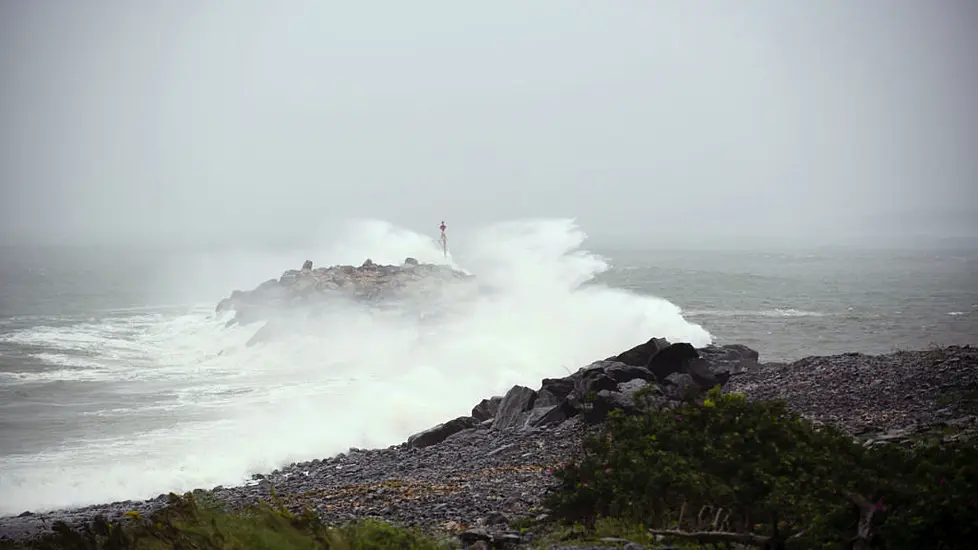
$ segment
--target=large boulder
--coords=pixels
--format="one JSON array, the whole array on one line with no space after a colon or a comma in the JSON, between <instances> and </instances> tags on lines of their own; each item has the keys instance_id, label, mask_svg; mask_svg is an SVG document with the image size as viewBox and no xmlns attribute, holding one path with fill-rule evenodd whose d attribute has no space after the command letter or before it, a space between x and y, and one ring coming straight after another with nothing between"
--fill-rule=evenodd
<instances>
[{"instance_id":1,"label":"large boulder","mask_svg":"<svg viewBox=\"0 0 978 550\"><path fill-rule=\"evenodd\" d=\"M497 412L492 423L491 428L497 430L506 429L516 427L520 424L522 414L532 409L537 396L537 392L527 387L518 385L512 387L506 394L501 401Z\"/></svg>"},{"instance_id":2,"label":"large boulder","mask_svg":"<svg viewBox=\"0 0 978 550\"><path fill-rule=\"evenodd\" d=\"M569 394L575 389L575 380L571 378L565 378L555 379L547 378L542 380L541 386L535 403L535 407L541 407L554 406L558 404Z\"/></svg>"},{"instance_id":3,"label":"large boulder","mask_svg":"<svg viewBox=\"0 0 978 550\"><path fill-rule=\"evenodd\" d=\"M683 401L689 399L694 398L702 392L703 388L695 381L691 375L684 373L676 372L668 375L661 386L666 397L673 401Z\"/></svg>"},{"instance_id":4,"label":"large boulder","mask_svg":"<svg viewBox=\"0 0 978 550\"><path fill-rule=\"evenodd\" d=\"M669 375L685 371L690 360L698 358L699 355L695 348L689 343L682 342L680 343L672 344L661 350L650 359L646 367L656 378L660 383L666 380Z\"/></svg>"},{"instance_id":5,"label":"large boulder","mask_svg":"<svg viewBox=\"0 0 978 550\"><path fill-rule=\"evenodd\" d=\"M733 376L741 375L760 367L758 352L744 345L737 344L720 346L712 345L697 350L700 356L705 362L719 384L724 385Z\"/></svg>"},{"instance_id":6,"label":"large boulder","mask_svg":"<svg viewBox=\"0 0 978 550\"><path fill-rule=\"evenodd\" d=\"M584 410L584 406L574 393L566 397L558 404L554 406L542 407L532 409L526 421L525 426L529 428L536 427L548 427L560 424L572 418L577 416Z\"/></svg>"},{"instance_id":7,"label":"large boulder","mask_svg":"<svg viewBox=\"0 0 978 550\"><path fill-rule=\"evenodd\" d=\"M688 360L685 366L685 373L690 375L695 382L702 388L711 388L721 383L719 378L711 369L710 363L704 359L699 357Z\"/></svg>"},{"instance_id":8,"label":"large boulder","mask_svg":"<svg viewBox=\"0 0 978 550\"><path fill-rule=\"evenodd\" d=\"M516 385L504 395L484 399L475 406L470 417L461 417L413 436L408 442L415 446L426 446L478 425L496 430L550 428L579 416L589 424L603 422L611 411L618 410L631 414L673 406L679 402L700 396L704 390L727 381L731 371L750 368L757 364L758 352L741 345L713 346L697 349L685 342L670 344L664 340L655 338L611 358L593 362L562 378L544 378L538 390Z\"/></svg>"},{"instance_id":9,"label":"large boulder","mask_svg":"<svg viewBox=\"0 0 978 550\"><path fill-rule=\"evenodd\" d=\"M480 422L486 421L495 417L499 408L499 406L503 398L500 396L494 396L492 397L481 401L471 410L471 416Z\"/></svg>"},{"instance_id":10,"label":"large boulder","mask_svg":"<svg viewBox=\"0 0 978 550\"><path fill-rule=\"evenodd\" d=\"M604 374L619 384L637 379L653 383L656 379L653 373L645 367L633 366L621 363L611 363L604 366Z\"/></svg>"},{"instance_id":11,"label":"large boulder","mask_svg":"<svg viewBox=\"0 0 978 550\"><path fill-rule=\"evenodd\" d=\"M479 423L474 417L459 417L429 429L413 435L408 438L407 442L409 446L420 448L437 444L445 440L450 436L463 430L475 427Z\"/></svg>"},{"instance_id":12,"label":"large boulder","mask_svg":"<svg viewBox=\"0 0 978 550\"><path fill-rule=\"evenodd\" d=\"M609 359L610 360L632 366L646 367L653 356L654 356L671 345L666 339L654 337L644 343L636 346Z\"/></svg>"}]
</instances>

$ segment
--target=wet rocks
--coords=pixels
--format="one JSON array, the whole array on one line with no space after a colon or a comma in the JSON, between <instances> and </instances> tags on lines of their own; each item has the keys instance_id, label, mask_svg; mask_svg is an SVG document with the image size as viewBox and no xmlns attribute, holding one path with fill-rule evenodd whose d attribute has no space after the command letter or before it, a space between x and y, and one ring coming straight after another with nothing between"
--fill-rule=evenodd
<instances>
[{"instance_id":1,"label":"wet rocks","mask_svg":"<svg viewBox=\"0 0 978 550\"><path fill-rule=\"evenodd\" d=\"M664 339L654 337L646 342L623 352L616 356L608 359L628 365L643 367L647 367L651 358L670 345L668 341Z\"/></svg>"},{"instance_id":2,"label":"wet rocks","mask_svg":"<svg viewBox=\"0 0 978 550\"><path fill-rule=\"evenodd\" d=\"M575 388L575 380L567 378L558 379L544 378L541 383L541 388L536 399L535 406L540 407L551 407L560 404Z\"/></svg>"},{"instance_id":3,"label":"wet rocks","mask_svg":"<svg viewBox=\"0 0 978 550\"><path fill-rule=\"evenodd\" d=\"M699 356L709 364L711 371L716 378L718 383L725 384L733 376L744 374L760 367L758 352L746 346L738 344L718 346L713 345L698 349Z\"/></svg>"},{"instance_id":4,"label":"wet rocks","mask_svg":"<svg viewBox=\"0 0 978 550\"><path fill-rule=\"evenodd\" d=\"M728 365L723 361L735 361L742 357L758 357L757 353L743 346L730 349L716 348L703 357L688 343L671 344L664 339L654 338L645 343L606 360L596 361L563 378L544 378L536 391L523 386L514 386L499 402L485 399L473 408L472 416L480 421L491 422L492 429L532 429L552 427L580 416L589 424L601 423L613 409L633 414L652 408L667 406L669 401L678 401L695 395L728 379L723 370ZM722 375L714 374L715 367ZM645 366L634 364L645 361Z\"/></svg>"},{"instance_id":5,"label":"wet rocks","mask_svg":"<svg viewBox=\"0 0 978 550\"><path fill-rule=\"evenodd\" d=\"M527 420L525 426L529 428L544 427L550 427L564 422L579 415L583 408L580 403L572 399L566 398L556 405L547 407L541 407L533 410Z\"/></svg>"},{"instance_id":6,"label":"wet rocks","mask_svg":"<svg viewBox=\"0 0 978 550\"><path fill-rule=\"evenodd\" d=\"M529 388L522 386L513 386L502 399L491 426L493 430L498 430L512 428L519 425L520 416L525 412L531 409L537 396L537 392Z\"/></svg>"},{"instance_id":7,"label":"wet rocks","mask_svg":"<svg viewBox=\"0 0 978 550\"><path fill-rule=\"evenodd\" d=\"M856 353L804 358L789 364L769 365L749 369L730 379L724 390L743 393L752 399L784 399L789 407L810 419L841 425L856 435L878 433L919 425L931 425L973 415L978 407L978 349L968 346L952 346L923 351L903 351L875 356Z\"/></svg>"},{"instance_id":8,"label":"wet rocks","mask_svg":"<svg viewBox=\"0 0 978 550\"><path fill-rule=\"evenodd\" d=\"M491 419L495 417L502 399L502 396L495 396L483 400L472 408L471 416L480 422Z\"/></svg>"},{"instance_id":9,"label":"wet rocks","mask_svg":"<svg viewBox=\"0 0 978 550\"><path fill-rule=\"evenodd\" d=\"M439 443L451 436L463 430L475 427L479 421L469 415L468 417L459 417L426 430L411 436L407 441L408 445L415 447L425 447Z\"/></svg>"},{"instance_id":10,"label":"wet rocks","mask_svg":"<svg viewBox=\"0 0 978 550\"><path fill-rule=\"evenodd\" d=\"M699 358L699 354L691 344L687 343L675 343L663 349L651 357L646 367L655 377L658 381L663 381L671 374L683 372L691 360Z\"/></svg>"}]
</instances>

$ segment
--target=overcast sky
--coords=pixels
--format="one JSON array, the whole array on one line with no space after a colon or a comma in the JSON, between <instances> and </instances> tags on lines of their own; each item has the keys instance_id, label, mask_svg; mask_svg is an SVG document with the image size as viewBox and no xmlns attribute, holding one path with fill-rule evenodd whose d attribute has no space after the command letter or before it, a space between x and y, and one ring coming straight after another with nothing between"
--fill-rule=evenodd
<instances>
[{"instance_id":1,"label":"overcast sky","mask_svg":"<svg viewBox=\"0 0 978 550\"><path fill-rule=\"evenodd\" d=\"M0 5L0 230L6 243L67 243L227 241L254 238L293 239L336 217L372 216L431 233L443 218L454 228L519 217L575 217L596 242L629 245L733 243L765 238L817 243L927 236L978 238L978 2L901 0L827 1L411 1L99 1L4 0Z\"/></svg>"}]
</instances>

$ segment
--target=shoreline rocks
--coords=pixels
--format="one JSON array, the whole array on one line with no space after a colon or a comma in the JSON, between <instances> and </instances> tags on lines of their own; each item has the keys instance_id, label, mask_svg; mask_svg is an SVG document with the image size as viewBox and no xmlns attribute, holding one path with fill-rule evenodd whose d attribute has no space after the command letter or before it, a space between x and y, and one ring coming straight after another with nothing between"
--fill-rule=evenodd
<instances>
[{"instance_id":1,"label":"shoreline rocks","mask_svg":"<svg viewBox=\"0 0 978 550\"><path fill-rule=\"evenodd\" d=\"M470 538L511 536L505 522L538 516L543 495L553 482L547 470L578 456L582 439L616 409L634 413L650 408L672 407L683 395L696 394L717 383L726 391L742 392L750 399L784 398L789 407L814 420L839 424L871 444L905 439L929 430L940 435L942 425L978 429L978 348L963 346L880 355L848 354L805 358L789 364L762 364L758 352L742 345L708 346L704 349L654 338L620 354L591 363L562 378L544 378L537 389L516 385L503 395L491 396L474 405L470 415L450 420L409 437L406 442L383 449L349 451L327 459L292 464L237 487L216 487L210 493L235 509L276 495L294 512L308 506L330 524L357 518L377 518L445 533L469 533ZM30 538L48 530L57 519L76 526L101 513L111 520L133 510L146 514L166 504L165 496L155 499L0 518L0 538Z\"/></svg>"},{"instance_id":2,"label":"shoreline rocks","mask_svg":"<svg viewBox=\"0 0 978 550\"><path fill-rule=\"evenodd\" d=\"M269 279L249 291L236 290L217 304L215 312L235 311L235 315L226 325L244 325L280 319L298 311L314 311L341 300L352 300L363 303L375 303L405 297L424 298L451 284L471 281L473 276L444 265L419 263L416 259L408 257L401 266L379 265L368 259L358 267L347 265L313 268L313 262L307 259L299 270L287 270L277 279ZM270 338L275 331L270 329L253 343Z\"/></svg>"},{"instance_id":3,"label":"shoreline rocks","mask_svg":"<svg viewBox=\"0 0 978 550\"><path fill-rule=\"evenodd\" d=\"M784 399L791 408L810 420L841 425L854 435L867 437L897 430L916 429L936 424L959 423L978 414L978 348L971 346L950 346L920 351L906 351L877 355L852 353L830 356L812 356L787 364L764 365L734 377L724 387L725 391L743 393L753 399Z\"/></svg>"}]
</instances>

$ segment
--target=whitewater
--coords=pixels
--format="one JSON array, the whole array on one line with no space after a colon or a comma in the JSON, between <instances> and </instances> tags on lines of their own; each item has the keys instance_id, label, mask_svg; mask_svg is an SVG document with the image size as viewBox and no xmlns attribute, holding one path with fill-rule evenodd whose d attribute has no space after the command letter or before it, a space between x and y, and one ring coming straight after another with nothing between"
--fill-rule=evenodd
<instances>
[{"instance_id":1,"label":"whitewater","mask_svg":"<svg viewBox=\"0 0 978 550\"><path fill-rule=\"evenodd\" d=\"M503 393L514 384L538 387L541 378L561 376L655 336L702 346L713 341L708 330L685 319L679 307L662 298L596 284L594 277L610 268L609 261L584 248L586 234L571 219L511 221L450 235L451 257L445 258L433 237L377 220L357 220L329 233L316 247L259 255L211 258L185 269L208 275L194 282L210 299L190 304L165 304L40 319L3 334L1 343L39 350L32 358L58 367L0 374L0 386L29 401L32 394L60 388L72 400L40 411L47 440L11 453L0 440L0 515L155 497L161 493L246 483L251 476L292 462L326 457L349 449L394 446L413 433L468 412L482 398ZM251 347L244 345L262 325L224 327L231 314L216 314L213 306L235 288L248 289L312 258L316 265L361 264L367 257L380 264L400 264L408 256L428 263L445 263L474 275L485 292L447 300L447 310L439 315L391 314L353 305L336 306L305 330Z\"/></svg>"}]
</instances>

